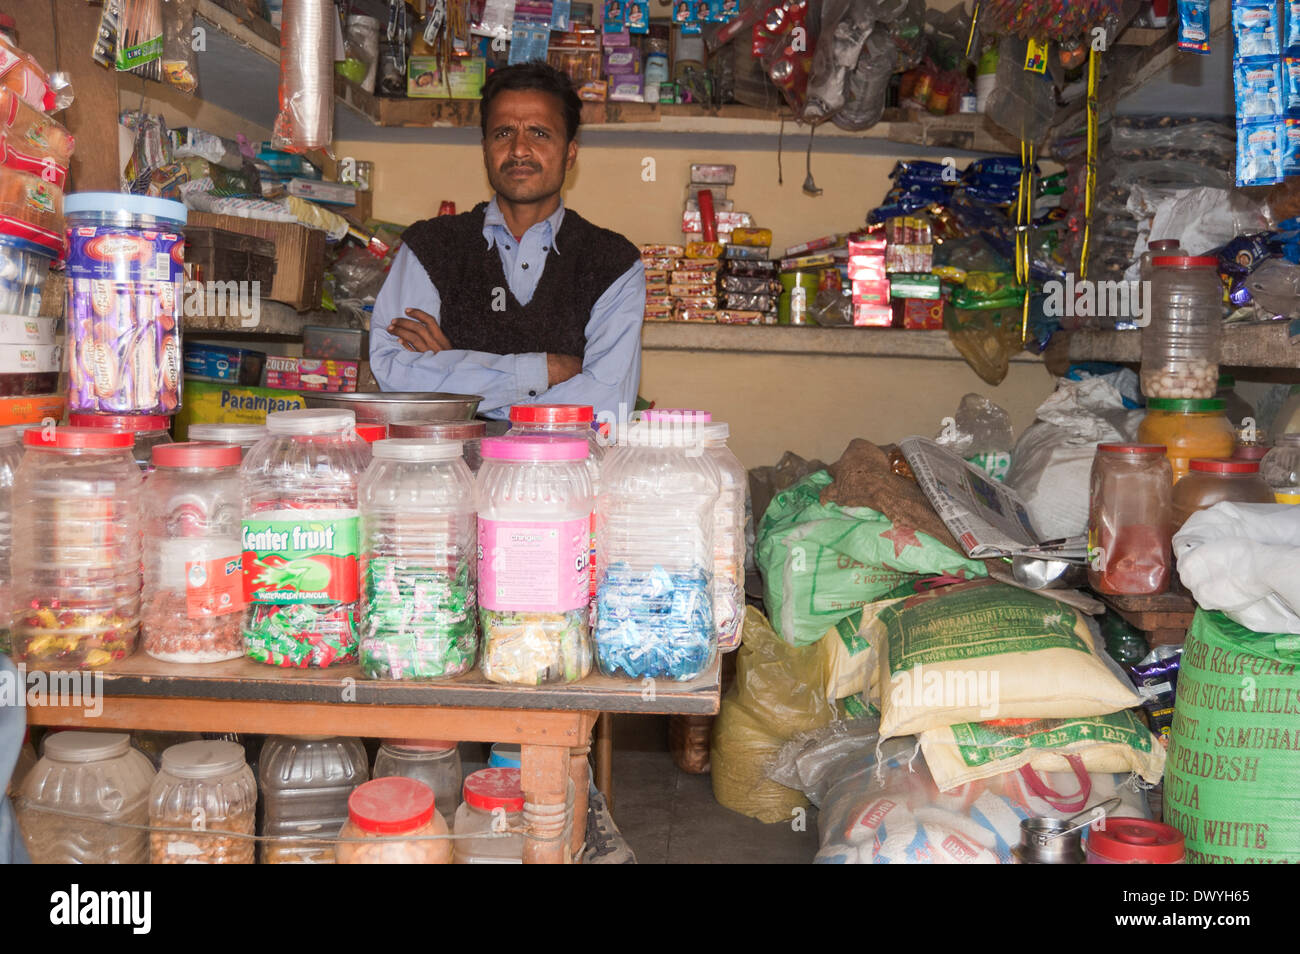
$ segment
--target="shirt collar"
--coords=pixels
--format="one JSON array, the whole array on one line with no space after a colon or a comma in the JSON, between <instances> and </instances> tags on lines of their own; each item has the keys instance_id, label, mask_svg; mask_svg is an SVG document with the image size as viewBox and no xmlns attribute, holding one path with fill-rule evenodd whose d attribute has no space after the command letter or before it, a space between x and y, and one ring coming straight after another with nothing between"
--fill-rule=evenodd
<instances>
[{"instance_id":1,"label":"shirt collar","mask_svg":"<svg viewBox=\"0 0 1300 954\"><path fill-rule=\"evenodd\" d=\"M504 230L507 235L511 235L498 205L495 194L486 206L483 230L483 235L489 249L494 247L498 238L497 229ZM559 254L559 250L555 240L560 228L566 210L562 198L560 204L552 215L533 226L530 230L542 227L545 244Z\"/></svg>"}]
</instances>

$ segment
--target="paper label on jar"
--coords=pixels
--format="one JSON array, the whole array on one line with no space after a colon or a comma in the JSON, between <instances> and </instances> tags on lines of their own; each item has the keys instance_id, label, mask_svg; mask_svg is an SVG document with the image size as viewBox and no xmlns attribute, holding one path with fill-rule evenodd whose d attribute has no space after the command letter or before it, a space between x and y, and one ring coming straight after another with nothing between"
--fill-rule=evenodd
<instances>
[{"instance_id":1,"label":"paper label on jar","mask_svg":"<svg viewBox=\"0 0 1300 954\"><path fill-rule=\"evenodd\" d=\"M242 524L244 596L247 602L277 604L310 603L353 603L358 598L358 518L355 511L295 511L291 518L286 511L271 512L260 519L245 519Z\"/></svg>"},{"instance_id":2,"label":"paper label on jar","mask_svg":"<svg viewBox=\"0 0 1300 954\"><path fill-rule=\"evenodd\" d=\"M246 606L244 593L243 564L241 555L223 558L185 561L187 617L193 619L227 614L240 611Z\"/></svg>"},{"instance_id":3,"label":"paper label on jar","mask_svg":"<svg viewBox=\"0 0 1300 954\"><path fill-rule=\"evenodd\" d=\"M568 521L499 521L480 518L478 522L478 563L480 604L486 609L500 611L568 612L588 605L590 600L588 564L590 540L590 522L586 517Z\"/></svg>"}]
</instances>

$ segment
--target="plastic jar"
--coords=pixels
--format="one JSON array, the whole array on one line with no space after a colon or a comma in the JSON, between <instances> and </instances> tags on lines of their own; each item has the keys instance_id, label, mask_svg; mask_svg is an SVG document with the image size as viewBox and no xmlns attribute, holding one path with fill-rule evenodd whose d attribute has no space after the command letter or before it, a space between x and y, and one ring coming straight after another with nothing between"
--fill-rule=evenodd
<instances>
[{"instance_id":1,"label":"plastic jar","mask_svg":"<svg viewBox=\"0 0 1300 954\"><path fill-rule=\"evenodd\" d=\"M186 663L218 662L243 656L242 614L245 608L240 531L241 495L239 475L240 449L232 445L185 443L157 446L153 453L156 469L143 500L144 576L141 635L144 652L161 660Z\"/></svg>"},{"instance_id":2,"label":"plastic jar","mask_svg":"<svg viewBox=\"0 0 1300 954\"><path fill-rule=\"evenodd\" d=\"M56 256L56 251L14 235L0 234L0 314L13 315L32 318L39 315L43 298L42 292L50 267Z\"/></svg>"},{"instance_id":3,"label":"plastic jar","mask_svg":"<svg viewBox=\"0 0 1300 954\"><path fill-rule=\"evenodd\" d=\"M1246 444L1238 443L1234 449L1232 459L1249 460L1260 462L1273 449L1272 445L1255 443Z\"/></svg>"},{"instance_id":4,"label":"plastic jar","mask_svg":"<svg viewBox=\"0 0 1300 954\"><path fill-rule=\"evenodd\" d=\"M1143 329L1140 373L1142 391L1148 398L1193 399L1213 399L1218 384L1220 343L1223 313L1223 288L1217 272L1217 261L1214 257L1157 256L1152 258L1151 290L1148 302L1150 324Z\"/></svg>"},{"instance_id":5,"label":"plastic jar","mask_svg":"<svg viewBox=\"0 0 1300 954\"><path fill-rule=\"evenodd\" d=\"M589 627L590 590L587 568L593 498L586 441L572 437L531 435L488 438L482 444L484 464L477 478L478 522L478 589L483 648L480 666L485 679L500 683L531 685L581 680L590 672L592 661Z\"/></svg>"},{"instance_id":6,"label":"plastic jar","mask_svg":"<svg viewBox=\"0 0 1300 954\"><path fill-rule=\"evenodd\" d=\"M255 778L245 759L244 748L235 742L199 740L172 746L163 753L161 767L150 789L150 864L253 864L257 790Z\"/></svg>"},{"instance_id":7,"label":"plastic jar","mask_svg":"<svg viewBox=\"0 0 1300 954\"><path fill-rule=\"evenodd\" d=\"M442 815L435 810L435 795L428 786L413 779L398 777L376 778L358 787L348 799L348 819L339 832L339 839L375 839L371 844L364 841L339 841L336 860L341 864L447 864L452 860L452 841L445 837L449 833Z\"/></svg>"},{"instance_id":8,"label":"plastic jar","mask_svg":"<svg viewBox=\"0 0 1300 954\"><path fill-rule=\"evenodd\" d=\"M1275 494L1276 503L1293 503L1300 502L1297 498L1300 494L1300 434L1279 434L1275 443L1260 462L1260 472Z\"/></svg>"},{"instance_id":9,"label":"plastic jar","mask_svg":"<svg viewBox=\"0 0 1300 954\"><path fill-rule=\"evenodd\" d=\"M434 793L435 803L449 831L453 829L456 808L463 783L462 766L457 745L450 741L431 741L411 739L383 740L375 759L373 778L400 777L414 779L427 785Z\"/></svg>"},{"instance_id":10,"label":"plastic jar","mask_svg":"<svg viewBox=\"0 0 1300 954\"><path fill-rule=\"evenodd\" d=\"M498 743L493 744L490 749L488 767L493 768L501 767L521 769L521 746L517 743Z\"/></svg>"},{"instance_id":11,"label":"plastic jar","mask_svg":"<svg viewBox=\"0 0 1300 954\"><path fill-rule=\"evenodd\" d=\"M1243 503L1275 503L1273 490L1262 476L1258 462L1229 459L1195 459L1190 462L1189 474L1173 488L1173 528L1175 533L1192 514L1223 501Z\"/></svg>"},{"instance_id":12,"label":"plastic jar","mask_svg":"<svg viewBox=\"0 0 1300 954\"><path fill-rule=\"evenodd\" d=\"M1235 392L1235 379L1232 375L1224 373L1219 376L1216 391L1215 398L1225 401L1225 413L1235 430L1240 431L1244 426L1244 421L1248 418L1254 420L1256 413L1254 408Z\"/></svg>"},{"instance_id":13,"label":"plastic jar","mask_svg":"<svg viewBox=\"0 0 1300 954\"><path fill-rule=\"evenodd\" d=\"M247 454L240 469L243 498L242 540L245 561L254 571L245 591L250 600L244 627L246 651L251 658L270 665L298 668L323 667L357 660L359 519L357 485L364 468L363 443L353 438L353 412L345 410L309 409L271 413L267 418L268 436Z\"/></svg>"},{"instance_id":14,"label":"plastic jar","mask_svg":"<svg viewBox=\"0 0 1300 954\"><path fill-rule=\"evenodd\" d=\"M209 423L207 424L190 424L187 429L187 439L191 442L227 444L240 446L242 456L246 456L248 451L267 435L266 426L262 424L240 423Z\"/></svg>"},{"instance_id":15,"label":"plastic jar","mask_svg":"<svg viewBox=\"0 0 1300 954\"><path fill-rule=\"evenodd\" d=\"M715 508L713 537L714 555L712 597L719 652L729 652L739 646L745 605L746 518L748 502L748 474L743 465L727 446L729 427L726 423L712 422L704 426L704 452L717 466L720 476L720 494Z\"/></svg>"},{"instance_id":16,"label":"plastic jar","mask_svg":"<svg viewBox=\"0 0 1300 954\"><path fill-rule=\"evenodd\" d=\"M0 431L0 653L7 654L11 651L10 627L13 609L11 564L13 507L13 486L18 466L23 456L22 434L18 428L6 428Z\"/></svg>"},{"instance_id":17,"label":"plastic jar","mask_svg":"<svg viewBox=\"0 0 1300 954\"><path fill-rule=\"evenodd\" d=\"M1187 474L1189 461L1194 458L1229 458L1236 446L1236 435L1225 415L1223 401L1216 399L1164 399L1154 398L1147 401L1147 412L1139 427L1138 442L1165 445L1172 469L1172 478L1175 483Z\"/></svg>"},{"instance_id":18,"label":"plastic jar","mask_svg":"<svg viewBox=\"0 0 1300 954\"><path fill-rule=\"evenodd\" d=\"M408 421L389 424L389 438L416 438L446 441L459 441L462 446L463 457L472 474L477 474L481 466L482 460L480 451L481 443L486 434L486 423L481 421L457 422L431 421Z\"/></svg>"},{"instance_id":19,"label":"plastic jar","mask_svg":"<svg viewBox=\"0 0 1300 954\"><path fill-rule=\"evenodd\" d=\"M367 466L373 458L373 452L372 445L376 442L387 438L387 425L378 423L355 423L355 430L356 436L362 445L363 458Z\"/></svg>"},{"instance_id":20,"label":"plastic jar","mask_svg":"<svg viewBox=\"0 0 1300 954\"><path fill-rule=\"evenodd\" d=\"M361 577L360 661L363 673L374 679L436 679L459 675L474 667L477 649L476 524L473 479L456 443L417 439L386 439L373 445L375 458L359 484Z\"/></svg>"},{"instance_id":21,"label":"plastic jar","mask_svg":"<svg viewBox=\"0 0 1300 954\"><path fill-rule=\"evenodd\" d=\"M642 421L632 425L607 458L597 513L598 557L601 568L594 639L598 666L603 675L633 678L662 677L685 681L694 678L711 666L718 650L711 595L714 560L714 519L722 478L711 456L701 452L701 427Z\"/></svg>"},{"instance_id":22,"label":"plastic jar","mask_svg":"<svg viewBox=\"0 0 1300 954\"><path fill-rule=\"evenodd\" d=\"M1154 273L1152 261L1156 257L1186 257L1187 253L1180 245L1180 240L1174 239L1148 241L1146 251L1140 256L1139 277L1141 281L1148 282L1152 280Z\"/></svg>"},{"instance_id":23,"label":"plastic jar","mask_svg":"<svg viewBox=\"0 0 1300 954\"><path fill-rule=\"evenodd\" d=\"M262 844L261 863L282 863L330 864L335 862L335 835L348 817L348 801L355 788L369 779L368 756L360 739L305 735L267 738L259 759L259 779L262 798L261 835L283 837L285 841L269 841ZM324 835L323 840L307 840Z\"/></svg>"},{"instance_id":24,"label":"plastic jar","mask_svg":"<svg viewBox=\"0 0 1300 954\"><path fill-rule=\"evenodd\" d=\"M455 814L455 862L459 864L485 863L490 864L523 863L524 838L521 833L502 837L497 833L522 827L524 802L520 769L502 768L489 768L473 773L465 779L463 790L464 799Z\"/></svg>"},{"instance_id":25,"label":"plastic jar","mask_svg":"<svg viewBox=\"0 0 1300 954\"><path fill-rule=\"evenodd\" d=\"M130 455L131 435L109 429L61 427L31 429L24 434L25 452L14 477L13 539L24 542L11 555L14 600L13 659L33 669L76 669L101 667L134 652L139 631L141 576L140 504L142 476Z\"/></svg>"},{"instance_id":26,"label":"plastic jar","mask_svg":"<svg viewBox=\"0 0 1300 954\"><path fill-rule=\"evenodd\" d=\"M147 758L131 747L127 733L66 731L49 736L42 756L23 781L17 814L29 855L36 864L142 864L148 861L148 796L155 771Z\"/></svg>"},{"instance_id":27,"label":"plastic jar","mask_svg":"<svg viewBox=\"0 0 1300 954\"><path fill-rule=\"evenodd\" d=\"M69 421L72 426L105 428L130 433L133 439L133 458L144 474L149 475L153 469L152 450L155 446L173 443L169 431L171 418L160 415L111 415L78 413L69 415Z\"/></svg>"},{"instance_id":28,"label":"plastic jar","mask_svg":"<svg viewBox=\"0 0 1300 954\"><path fill-rule=\"evenodd\" d=\"M1176 828L1153 820L1125 817L1107 817L1103 828L1089 829L1087 843L1087 864L1185 864L1184 836Z\"/></svg>"},{"instance_id":29,"label":"plastic jar","mask_svg":"<svg viewBox=\"0 0 1300 954\"><path fill-rule=\"evenodd\" d=\"M1088 577L1091 587L1100 593L1122 595L1150 595L1166 592L1173 563L1171 553L1171 468L1164 446L1145 444L1099 444L1090 473L1090 499L1088 533L1089 564Z\"/></svg>"},{"instance_id":30,"label":"plastic jar","mask_svg":"<svg viewBox=\"0 0 1300 954\"><path fill-rule=\"evenodd\" d=\"M105 192L66 195L64 205L67 228L67 339L69 378L69 410L114 414L172 414L179 408L182 371L179 320L183 289L183 230L188 212L182 203L158 198Z\"/></svg>"}]
</instances>

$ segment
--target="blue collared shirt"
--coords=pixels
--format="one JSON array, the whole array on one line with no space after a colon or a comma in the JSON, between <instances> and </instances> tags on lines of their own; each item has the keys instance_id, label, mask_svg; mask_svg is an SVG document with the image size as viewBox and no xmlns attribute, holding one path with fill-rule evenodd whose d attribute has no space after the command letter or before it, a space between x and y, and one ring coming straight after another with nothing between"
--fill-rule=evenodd
<instances>
[{"instance_id":1,"label":"blue collared shirt","mask_svg":"<svg viewBox=\"0 0 1300 954\"><path fill-rule=\"evenodd\" d=\"M645 285L644 266L638 261L613 283L594 304L585 331L585 350L582 373L549 389L545 353L498 354L465 350L410 352L387 329L396 318L405 317L405 308L416 308L440 319L440 295L423 267L405 245L398 252L374 305L370 336L371 369L382 391L441 391L483 395L478 413L491 419L506 419L510 405L536 403L587 404L617 416L622 403L630 415L636 398L641 358L640 332L644 315ZM565 212L563 202L550 217L531 226L520 241L509 232L495 198L487 206L483 230L488 249L497 248L511 293L524 306L532 299ZM556 255L565 252L556 245Z\"/></svg>"}]
</instances>

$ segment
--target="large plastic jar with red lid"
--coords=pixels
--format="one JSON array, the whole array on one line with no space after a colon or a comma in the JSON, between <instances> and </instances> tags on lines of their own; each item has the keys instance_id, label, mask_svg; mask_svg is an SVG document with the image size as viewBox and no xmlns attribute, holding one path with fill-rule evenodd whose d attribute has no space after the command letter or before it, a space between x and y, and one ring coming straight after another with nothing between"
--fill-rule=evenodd
<instances>
[{"instance_id":1,"label":"large plastic jar with red lid","mask_svg":"<svg viewBox=\"0 0 1300 954\"><path fill-rule=\"evenodd\" d=\"M0 653L7 654L11 651L10 628L12 611L11 568L13 504L13 486L18 466L23 456L22 429L15 428L0 428Z\"/></svg>"},{"instance_id":2,"label":"large plastic jar with red lid","mask_svg":"<svg viewBox=\"0 0 1300 954\"><path fill-rule=\"evenodd\" d=\"M1193 459L1189 464L1189 473L1173 487L1173 526L1175 533L1193 513L1209 508L1220 502L1229 501L1240 503L1275 503L1274 493L1260 473L1259 463L1255 461L1232 459Z\"/></svg>"},{"instance_id":3,"label":"large plastic jar with red lid","mask_svg":"<svg viewBox=\"0 0 1300 954\"><path fill-rule=\"evenodd\" d=\"M486 423L482 421L405 421L389 424L389 438L412 438L460 442L464 459L472 474L478 474L482 461L480 450L481 443L486 435Z\"/></svg>"},{"instance_id":4,"label":"large plastic jar with red lid","mask_svg":"<svg viewBox=\"0 0 1300 954\"><path fill-rule=\"evenodd\" d=\"M1140 372L1142 392L1149 398L1188 399L1213 399L1218 388L1224 293L1218 274L1217 258L1206 256L1156 256L1151 259L1152 277L1146 303L1148 324L1143 328Z\"/></svg>"},{"instance_id":5,"label":"large plastic jar with red lid","mask_svg":"<svg viewBox=\"0 0 1300 954\"><path fill-rule=\"evenodd\" d=\"M1185 860L1184 836L1176 828L1153 820L1124 817L1107 817L1103 826L1089 830L1087 841L1087 864L1183 864Z\"/></svg>"},{"instance_id":6,"label":"large plastic jar with red lid","mask_svg":"<svg viewBox=\"0 0 1300 954\"><path fill-rule=\"evenodd\" d=\"M24 435L25 452L15 474L13 536L24 543L12 555L14 613L12 635L14 660L34 669L81 669L102 667L135 651L140 622L141 560L140 508L142 476L131 456L132 435L100 428L42 427L29 430Z\"/></svg>"},{"instance_id":7,"label":"large plastic jar with red lid","mask_svg":"<svg viewBox=\"0 0 1300 954\"><path fill-rule=\"evenodd\" d=\"M463 786L463 773L457 743L447 740L389 739L382 742L375 759L373 771L373 778L398 776L423 782L433 790L438 812L442 814L450 832L454 826L455 813Z\"/></svg>"},{"instance_id":8,"label":"large plastic jar with red lid","mask_svg":"<svg viewBox=\"0 0 1300 954\"><path fill-rule=\"evenodd\" d=\"M373 458L373 452L372 445L378 441L385 440L388 435L388 425L380 423L365 423L357 422L355 426L355 433L362 446L362 455L367 467Z\"/></svg>"},{"instance_id":9,"label":"large plastic jar with red lid","mask_svg":"<svg viewBox=\"0 0 1300 954\"><path fill-rule=\"evenodd\" d=\"M144 546L144 584L141 626L142 647L150 656L170 662L195 663L218 662L243 656L242 614L244 609L241 527L240 448L233 445L183 443L155 446L153 453L155 468L142 507Z\"/></svg>"},{"instance_id":10,"label":"large plastic jar with red lid","mask_svg":"<svg viewBox=\"0 0 1300 954\"><path fill-rule=\"evenodd\" d=\"M1088 528L1089 560L1088 576L1090 585L1100 593L1123 595L1153 595L1167 590L1172 567L1171 544L1171 466L1163 444L1100 444L1097 449L1090 476L1089 524Z\"/></svg>"},{"instance_id":11,"label":"large plastic jar with red lid","mask_svg":"<svg viewBox=\"0 0 1300 954\"><path fill-rule=\"evenodd\" d=\"M133 457L140 469L147 475L153 471L152 447L172 442L169 430L171 418L161 415L116 415L81 413L75 413L68 416L71 426L105 428L126 432L133 436Z\"/></svg>"},{"instance_id":12,"label":"large plastic jar with red lid","mask_svg":"<svg viewBox=\"0 0 1300 954\"><path fill-rule=\"evenodd\" d=\"M435 807L435 794L427 785L413 779L398 777L386 777L372 780L357 787L348 799L348 820L340 829L336 858L338 864L446 864L452 861L452 844L445 821Z\"/></svg>"},{"instance_id":13,"label":"large plastic jar with red lid","mask_svg":"<svg viewBox=\"0 0 1300 954\"><path fill-rule=\"evenodd\" d=\"M485 863L489 864L522 863L524 844L523 834L502 835L506 830L522 828L524 803L520 769L489 768L472 773L465 779L463 790L464 800L457 810L455 818L455 864Z\"/></svg>"}]
</instances>

